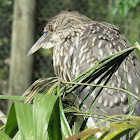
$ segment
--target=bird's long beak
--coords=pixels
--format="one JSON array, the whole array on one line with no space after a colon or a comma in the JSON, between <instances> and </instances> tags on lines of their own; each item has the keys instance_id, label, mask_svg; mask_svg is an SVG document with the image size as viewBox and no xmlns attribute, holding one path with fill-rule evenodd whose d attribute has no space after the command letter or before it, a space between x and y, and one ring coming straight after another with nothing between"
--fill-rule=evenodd
<instances>
[{"instance_id":1,"label":"bird's long beak","mask_svg":"<svg viewBox=\"0 0 140 140\"><path fill-rule=\"evenodd\" d=\"M45 45L47 41L48 35L48 33L44 33L39 39L32 47L29 51L27 55L28 56L34 53Z\"/></svg>"}]
</instances>

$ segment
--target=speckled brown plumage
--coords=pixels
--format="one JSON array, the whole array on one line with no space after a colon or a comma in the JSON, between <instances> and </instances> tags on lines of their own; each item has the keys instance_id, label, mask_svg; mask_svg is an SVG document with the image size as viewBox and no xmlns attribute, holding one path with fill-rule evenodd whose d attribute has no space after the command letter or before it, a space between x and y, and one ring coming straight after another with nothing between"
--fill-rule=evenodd
<instances>
[{"instance_id":1,"label":"speckled brown plumage","mask_svg":"<svg viewBox=\"0 0 140 140\"><path fill-rule=\"evenodd\" d=\"M117 27L108 23L103 22L93 21L85 16L73 11L65 11L60 13L51 19L44 29L44 34L38 42L33 46L28 54L32 54L40 48L48 49L54 46L53 55L53 63L55 72L58 77L67 81L70 81L88 68L92 66L94 63L96 61L106 57L123 49L130 47L130 45L126 38L121 34ZM127 80L128 80L130 91L135 94L138 95L140 91L140 64L137 57L133 51L128 57L121 65L110 82L109 85L122 88L127 89ZM128 97L125 93L118 91L110 89L104 89L95 106L94 112L101 113L106 113L108 115L121 114L125 114L129 113ZM96 94L96 90L91 96L91 97L84 107L87 111ZM140 116L139 105L135 107L135 114ZM91 88L87 86L85 94L80 95L80 99L83 99L86 95L87 91ZM135 101L132 96L133 104ZM105 111L102 112L100 108L101 108ZM127 78L125 77L127 72ZM96 81L93 82L96 84Z\"/></svg>"}]
</instances>

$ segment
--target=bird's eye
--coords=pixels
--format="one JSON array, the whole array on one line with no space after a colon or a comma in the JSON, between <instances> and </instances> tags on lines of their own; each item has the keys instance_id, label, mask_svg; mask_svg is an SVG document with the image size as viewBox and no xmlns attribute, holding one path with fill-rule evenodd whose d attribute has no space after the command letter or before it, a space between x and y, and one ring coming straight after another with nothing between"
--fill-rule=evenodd
<instances>
[{"instance_id":1,"label":"bird's eye","mask_svg":"<svg viewBox=\"0 0 140 140\"><path fill-rule=\"evenodd\" d=\"M53 28L52 25L49 25L49 30L53 32Z\"/></svg>"}]
</instances>

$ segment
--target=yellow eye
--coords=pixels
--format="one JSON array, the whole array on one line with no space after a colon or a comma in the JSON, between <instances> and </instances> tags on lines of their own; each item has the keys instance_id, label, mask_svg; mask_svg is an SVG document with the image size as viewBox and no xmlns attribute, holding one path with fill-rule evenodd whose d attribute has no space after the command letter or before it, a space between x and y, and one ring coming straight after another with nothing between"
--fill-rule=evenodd
<instances>
[{"instance_id":1,"label":"yellow eye","mask_svg":"<svg viewBox=\"0 0 140 140\"><path fill-rule=\"evenodd\" d=\"M52 25L49 25L49 30L53 32L53 28Z\"/></svg>"}]
</instances>

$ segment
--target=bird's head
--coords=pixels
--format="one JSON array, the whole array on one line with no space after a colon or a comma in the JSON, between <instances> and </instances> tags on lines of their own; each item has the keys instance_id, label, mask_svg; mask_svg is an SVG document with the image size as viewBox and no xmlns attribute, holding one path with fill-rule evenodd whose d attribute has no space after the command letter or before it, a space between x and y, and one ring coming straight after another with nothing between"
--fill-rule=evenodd
<instances>
[{"instance_id":1,"label":"bird's head","mask_svg":"<svg viewBox=\"0 0 140 140\"><path fill-rule=\"evenodd\" d=\"M71 11L63 11L52 18L44 28L44 33L39 39L32 47L28 53L29 56L41 48L48 49L54 47L58 45L57 43L61 43L60 44L66 40L68 38L75 36L81 31L79 30L83 30L84 26L91 20L85 16L82 15L77 12Z\"/></svg>"}]
</instances>

